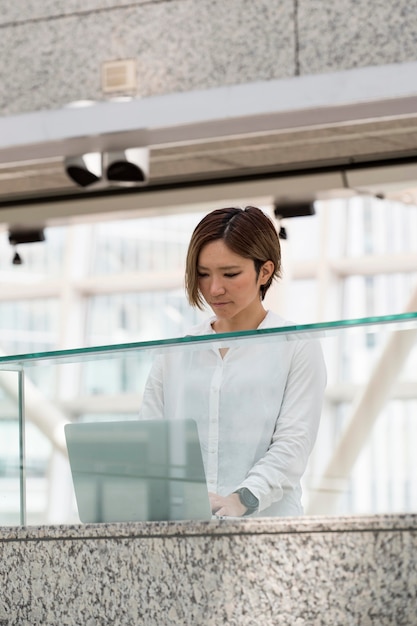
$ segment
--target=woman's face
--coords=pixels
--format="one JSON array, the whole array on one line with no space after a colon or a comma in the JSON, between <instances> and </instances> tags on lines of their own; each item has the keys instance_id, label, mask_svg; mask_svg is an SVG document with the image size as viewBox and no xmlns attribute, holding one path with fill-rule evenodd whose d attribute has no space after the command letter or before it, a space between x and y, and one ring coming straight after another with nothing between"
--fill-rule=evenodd
<instances>
[{"instance_id":1,"label":"woman's face","mask_svg":"<svg viewBox=\"0 0 417 626\"><path fill-rule=\"evenodd\" d=\"M257 278L254 261L241 256L231 251L221 239L219 239L204 246L199 255L198 264L199 288L203 297L218 317L227 320L239 321L242 325L255 314L263 309L260 298L260 286L266 283L273 272L273 265L272 261L267 261L261 269Z\"/></svg>"}]
</instances>

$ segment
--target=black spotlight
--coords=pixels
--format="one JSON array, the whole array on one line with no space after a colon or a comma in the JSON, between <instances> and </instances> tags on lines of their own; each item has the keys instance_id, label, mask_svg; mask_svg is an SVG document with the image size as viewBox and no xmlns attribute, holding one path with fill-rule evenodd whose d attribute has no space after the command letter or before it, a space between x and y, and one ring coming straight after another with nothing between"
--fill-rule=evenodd
<instances>
[{"instance_id":1,"label":"black spotlight","mask_svg":"<svg viewBox=\"0 0 417 626\"><path fill-rule=\"evenodd\" d=\"M43 228L34 228L14 227L9 228L9 243L14 246L21 244L38 242L45 241L45 234Z\"/></svg>"},{"instance_id":2,"label":"black spotlight","mask_svg":"<svg viewBox=\"0 0 417 626\"><path fill-rule=\"evenodd\" d=\"M148 148L132 148L121 151L109 152L103 155L103 166L106 172L106 176L109 181L121 184L132 185L143 185L148 182L149 174L149 152Z\"/></svg>"},{"instance_id":3,"label":"black spotlight","mask_svg":"<svg viewBox=\"0 0 417 626\"><path fill-rule=\"evenodd\" d=\"M102 176L102 157L101 153L87 153L83 155L65 158L65 170L70 179L78 185L82 187L87 187L101 180Z\"/></svg>"},{"instance_id":4,"label":"black spotlight","mask_svg":"<svg viewBox=\"0 0 417 626\"><path fill-rule=\"evenodd\" d=\"M21 257L17 251L16 250L12 260L12 264L15 265L21 265L23 262Z\"/></svg>"},{"instance_id":5,"label":"black spotlight","mask_svg":"<svg viewBox=\"0 0 417 626\"><path fill-rule=\"evenodd\" d=\"M278 235L280 239L285 240L288 238L286 229L285 228L281 226L279 231Z\"/></svg>"},{"instance_id":6,"label":"black spotlight","mask_svg":"<svg viewBox=\"0 0 417 626\"><path fill-rule=\"evenodd\" d=\"M9 228L9 243L15 247L20 244L24 244L45 241L45 234L43 228L34 228L14 227ZM22 258L15 248L15 252L12 261L12 265L21 265L23 262Z\"/></svg>"},{"instance_id":7,"label":"black spotlight","mask_svg":"<svg viewBox=\"0 0 417 626\"><path fill-rule=\"evenodd\" d=\"M279 219L285 219L289 218L307 216L314 215L315 211L314 202L293 202L295 203L287 202L276 202L274 206L274 212L275 216Z\"/></svg>"}]
</instances>

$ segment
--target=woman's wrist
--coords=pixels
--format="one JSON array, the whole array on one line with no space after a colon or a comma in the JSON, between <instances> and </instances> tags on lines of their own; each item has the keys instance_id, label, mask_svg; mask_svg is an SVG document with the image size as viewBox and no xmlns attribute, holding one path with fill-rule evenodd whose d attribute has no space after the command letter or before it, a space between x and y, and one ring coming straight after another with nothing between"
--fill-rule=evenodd
<instances>
[{"instance_id":1,"label":"woman's wrist","mask_svg":"<svg viewBox=\"0 0 417 626\"><path fill-rule=\"evenodd\" d=\"M240 501L246 510L242 515L249 515L259 509L259 500L248 488L244 487L236 490L234 493L238 495Z\"/></svg>"}]
</instances>

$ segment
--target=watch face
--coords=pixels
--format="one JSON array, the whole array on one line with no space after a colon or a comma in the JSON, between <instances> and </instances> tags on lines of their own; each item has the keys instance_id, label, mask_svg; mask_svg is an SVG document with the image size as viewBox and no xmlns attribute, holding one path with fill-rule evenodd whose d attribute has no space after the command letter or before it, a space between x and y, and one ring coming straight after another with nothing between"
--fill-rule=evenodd
<instances>
[{"instance_id":1,"label":"watch face","mask_svg":"<svg viewBox=\"0 0 417 626\"><path fill-rule=\"evenodd\" d=\"M242 488L239 492L240 498L243 504L249 508L257 508L257 507L259 503L258 499L254 496L250 490L246 488Z\"/></svg>"}]
</instances>

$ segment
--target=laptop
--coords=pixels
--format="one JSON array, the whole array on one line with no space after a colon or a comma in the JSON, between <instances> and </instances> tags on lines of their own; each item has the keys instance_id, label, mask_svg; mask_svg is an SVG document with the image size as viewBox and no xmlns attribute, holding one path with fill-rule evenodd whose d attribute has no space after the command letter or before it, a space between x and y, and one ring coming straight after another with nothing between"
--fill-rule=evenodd
<instances>
[{"instance_id":1,"label":"laptop","mask_svg":"<svg viewBox=\"0 0 417 626\"><path fill-rule=\"evenodd\" d=\"M208 520L212 518L196 422L192 420L136 420L111 422L73 423L65 425L65 434L79 517L82 523L178 520Z\"/></svg>"}]
</instances>

